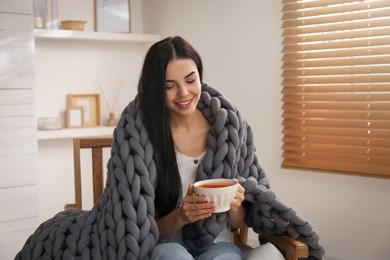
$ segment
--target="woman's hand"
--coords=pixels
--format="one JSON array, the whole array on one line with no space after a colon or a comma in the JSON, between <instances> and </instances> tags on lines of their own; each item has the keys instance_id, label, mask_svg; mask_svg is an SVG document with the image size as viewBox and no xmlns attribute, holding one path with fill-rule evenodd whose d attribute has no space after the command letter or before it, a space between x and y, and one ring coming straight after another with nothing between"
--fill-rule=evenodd
<instances>
[{"instance_id":1,"label":"woman's hand","mask_svg":"<svg viewBox=\"0 0 390 260\"><path fill-rule=\"evenodd\" d=\"M167 237L183 227L185 225L211 216L211 215L216 209L214 202L207 202L206 197L202 196L197 196L194 194L193 185L190 183L187 193L182 201L182 205L167 215L157 220L157 223L159 231L159 241Z\"/></svg>"},{"instance_id":2,"label":"woman's hand","mask_svg":"<svg viewBox=\"0 0 390 260\"><path fill-rule=\"evenodd\" d=\"M245 219L246 213L245 207L242 204L245 198L245 191L244 187L239 184L238 187L235 197L230 205L229 216L229 225L234 229L241 227Z\"/></svg>"},{"instance_id":3,"label":"woman's hand","mask_svg":"<svg viewBox=\"0 0 390 260\"><path fill-rule=\"evenodd\" d=\"M244 187L239 184L238 183L238 188L235 197L230 205L230 211L237 211L240 207L245 198L244 193L245 195L245 191Z\"/></svg>"},{"instance_id":4,"label":"woman's hand","mask_svg":"<svg viewBox=\"0 0 390 260\"><path fill-rule=\"evenodd\" d=\"M189 184L186 196L182 199L182 204L180 207L180 213L182 220L184 224L192 223L197 221L203 219L210 217L213 212L214 212L216 208L214 202L207 202L206 196L198 196L194 194L193 184Z\"/></svg>"}]
</instances>

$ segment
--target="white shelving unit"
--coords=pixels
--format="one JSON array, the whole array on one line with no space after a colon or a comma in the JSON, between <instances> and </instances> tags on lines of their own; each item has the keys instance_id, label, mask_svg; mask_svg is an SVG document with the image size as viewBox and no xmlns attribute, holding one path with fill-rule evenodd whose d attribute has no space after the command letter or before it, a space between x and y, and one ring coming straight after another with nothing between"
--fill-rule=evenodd
<instances>
[{"instance_id":1,"label":"white shelving unit","mask_svg":"<svg viewBox=\"0 0 390 260\"><path fill-rule=\"evenodd\" d=\"M162 36L153 34L118 33L85 31L63 30L57 30L35 29L34 32L34 36L36 40L63 41L89 41L106 43L108 44L117 42L118 43L130 43L151 44L160 40ZM112 136L114 127L100 126L102 127L82 128L77 128L43 131L37 131L37 137L38 141L45 140L68 139L66 138L84 137Z\"/></svg>"},{"instance_id":2,"label":"white shelving unit","mask_svg":"<svg viewBox=\"0 0 390 260\"><path fill-rule=\"evenodd\" d=\"M37 117L59 117L64 121L62 117L66 106L66 95L74 93L96 93L93 82L97 77L101 82L109 99L113 88L119 79L123 79L126 85L118 100L115 113L118 118L122 110L135 95L138 75L145 55L150 46L161 39L161 35L151 34L144 34L142 28L142 0L131 1L131 33L95 32L88 25L85 31L45 29L35 29L33 33L35 40L35 85L36 111ZM57 130L37 131L36 136L38 145L39 203L39 217L42 221L51 217L59 211L63 210L63 205L75 200L72 190L74 186L73 145L72 138L83 137L88 138L112 136L115 127L99 126L100 127L68 128ZM76 19L87 20L89 25L93 23L93 1L65 0L58 7L58 20ZM89 151L82 151L82 173L92 172ZM92 207L88 200L88 194L93 194L87 180L87 184L82 186L84 195L87 195L85 207ZM107 110L102 109L100 114L103 123L107 118ZM105 149L103 156L106 162L110 157L110 149ZM77 12L74 12L74 3L77 3Z\"/></svg>"},{"instance_id":3,"label":"white shelving unit","mask_svg":"<svg viewBox=\"0 0 390 260\"><path fill-rule=\"evenodd\" d=\"M113 135L114 127L102 126L101 127L79 128L75 128L56 130L41 131L37 131L37 137L38 141L45 140L65 139L77 137L94 137L107 136L111 136Z\"/></svg>"},{"instance_id":4,"label":"white shelving unit","mask_svg":"<svg viewBox=\"0 0 390 260\"><path fill-rule=\"evenodd\" d=\"M75 40L103 42L119 42L148 43L152 43L160 40L162 36L153 34L144 34L122 33L96 32L84 31L62 30L55 30L35 29L34 32L35 39L52 40Z\"/></svg>"}]
</instances>

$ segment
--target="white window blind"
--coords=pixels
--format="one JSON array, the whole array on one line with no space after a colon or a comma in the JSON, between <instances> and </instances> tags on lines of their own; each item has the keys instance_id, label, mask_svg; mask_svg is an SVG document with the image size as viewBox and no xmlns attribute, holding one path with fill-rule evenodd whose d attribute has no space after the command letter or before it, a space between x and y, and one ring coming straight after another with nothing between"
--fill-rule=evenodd
<instances>
[{"instance_id":1,"label":"white window blind","mask_svg":"<svg viewBox=\"0 0 390 260\"><path fill-rule=\"evenodd\" d=\"M378 176L390 178L390 0L355 1L347 0L283 0L283 76L283 167L317 169L371 176Z\"/></svg>"}]
</instances>

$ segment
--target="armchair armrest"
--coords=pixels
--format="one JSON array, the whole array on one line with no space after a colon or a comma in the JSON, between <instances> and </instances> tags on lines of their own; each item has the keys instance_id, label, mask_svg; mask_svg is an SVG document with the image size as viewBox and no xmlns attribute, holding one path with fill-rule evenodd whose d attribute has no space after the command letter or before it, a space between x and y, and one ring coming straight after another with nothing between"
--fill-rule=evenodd
<instances>
[{"instance_id":1,"label":"armchair armrest","mask_svg":"<svg viewBox=\"0 0 390 260\"><path fill-rule=\"evenodd\" d=\"M307 245L291 237L283 235L265 234L260 235L273 244L278 248L285 253L285 256L286 260L296 260L309 257L308 256L308 249Z\"/></svg>"},{"instance_id":2,"label":"armchair armrest","mask_svg":"<svg viewBox=\"0 0 390 260\"><path fill-rule=\"evenodd\" d=\"M270 242L278 248L284 255L286 260L293 260L304 259L308 257L308 246L294 238L284 235L265 234L261 234L260 237ZM235 244L247 244L248 238L248 227L245 223L239 229L234 231L232 235L233 235L233 240Z\"/></svg>"}]
</instances>

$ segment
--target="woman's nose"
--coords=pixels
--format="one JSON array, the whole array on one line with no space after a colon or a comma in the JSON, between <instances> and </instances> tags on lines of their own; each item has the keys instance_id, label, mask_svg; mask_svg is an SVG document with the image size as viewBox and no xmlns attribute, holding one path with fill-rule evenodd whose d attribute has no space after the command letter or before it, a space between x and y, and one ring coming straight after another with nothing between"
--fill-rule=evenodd
<instances>
[{"instance_id":1,"label":"woman's nose","mask_svg":"<svg viewBox=\"0 0 390 260\"><path fill-rule=\"evenodd\" d=\"M188 90L186 86L181 85L178 89L178 95L182 97L184 97L188 94Z\"/></svg>"}]
</instances>

